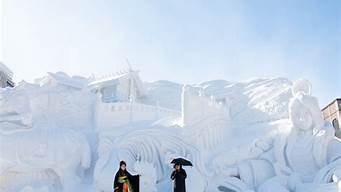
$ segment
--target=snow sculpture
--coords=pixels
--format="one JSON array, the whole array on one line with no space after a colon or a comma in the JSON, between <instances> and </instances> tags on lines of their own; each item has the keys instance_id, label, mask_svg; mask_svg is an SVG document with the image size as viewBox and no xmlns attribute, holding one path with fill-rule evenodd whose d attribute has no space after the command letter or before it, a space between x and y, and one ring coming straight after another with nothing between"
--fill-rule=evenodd
<instances>
[{"instance_id":1,"label":"snow sculpture","mask_svg":"<svg viewBox=\"0 0 341 192\"><path fill-rule=\"evenodd\" d=\"M185 85L184 87L183 85L182 100L182 117L183 125L186 126L190 126L204 119L217 116L228 119L229 117L228 111L224 108L224 105L219 103L215 100L213 96L209 97L202 95L201 90L197 91L192 88Z\"/></svg>"},{"instance_id":2,"label":"snow sculpture","mask_svg":"<svg viewBox=\"0 0 341 192\"><path fill-rule=\"evenodd\" d=\"M324 122L317 100L311 96L311 84L305 81L301 80L295 84L293 91L295 97L291 100L289 108L289 114L292 127L289 135L283 135L273 141L275 168L277 176L269 180L259 188L260 192L272 191L275 185L277 189L284 191L295 191L299 192L308 191L325 192L338 191L337 180L333 180L340 177L338 170L341 168L341 142L333 136L336 134L330 124Z\"/></svg>"},{"instance_id":3,"label":"snow sculpture","mask_svg":"<svg viewBox=\"0 0 341 192\"><path fill-rule=\"evenodd\" d=\"M267 192L271 191L296 192L335 192L341 189L341 143L334 136L334 129L323 121L317 101L311 94L311 84L305 80L299 80L294 83L284 78L268 79L258 79L246 82L233 83L222 80L205 82L199 85L185 86L181 95L181 85L170 82L143 83L137 77L131 78L135 73L123 73L117 76L95 81L79 77L73 77L60 73L51 73L32 84L21 82L15 88L0 89L0 192L11 192L15 191L68 192L82 190L104 192L112 192L112 181L120 160L125 160L131 173L141 175L140 179L141 191L171 191L172 184L169 178L172 168L169 162L176 157L183 157L191 160L194 166L186 169L188 175L187 184L187 191L210 192ZM178 111L182 103L182 111ZM87 141L91 141L91 149Z\"/></svg>"},{"instance_id":4,"label":"snow sculpture","mask_svg":"<svg viewBox=\"0 0 341 192\"><path fill-rule=\"evenodd\" d=\"M7 130L26 129L30 128L32 125L32 115L30 105L29 98L26 92L19 90L14 91L10 89L2 89L0 95L0 130L5 131Z\"/></svg>"},{"instance_id":5,"label":"snow sculpture","mask_svg":"<svg viewBox=\"0 0 341 192\"><path fill-rule=\"evenodd\" d=\"M289 107L289 117L291 129L288 133L282 133L271 139L258 141L252 150L254 159L249 159L237 165L226 170L226 174L230 176L239 178L243 182L232 180L222 187L233 185L238 186L236 191L253 190L261 192L279 191L288 192L294 191L297 192L316 191L317 192L338 191L341 163L341 142L334 137L334 130L329 124L324 122L317 100L311 96L311 86L309 82L304 80L298 80L293 87L293 97L290 102ZM268 172L267 178L263 179L255 185L250 185L248 181L259 181L260 177L255 170L262 170L263 173ZM255 165L255 161L260 161L267 162L266 167L261 168L261 165ZM243 169L243 163L247 163L252 168ZM271 175L271 168L275 174L274 178ZM243 174L249 170L254 170L247 174Z\"/></svg>"},{"instance_id":6,"label":"snow sculpture","mask_svg":"<svg viewBox=\"0 0 341 192\"><path fill-rule=\"evenodd\" d=\"M42 87L32 84L21 82L18 86L12 89L3 89L0 95L0 165L0 190L9 191L20 191L18 190L28 191L32 189L29 187L22 188L33 183L39 186L33 186L34 190L60 188L67 192L73 192L80 184L80 173L84 170L90 167L91 155L91 151L86 137L78 131L62 128L55 125L48 106L48 96L51 91L50 87ZM69 104L68 109L72 108Z\"/></svg>"},{"instance_id":7,"label":"snow sculpture","mask_svg":"<svg viewBox=\"0 0 341 192\"><path fill-rule=\"evenodd\" d=\"M275 175L273 167L269 161L262 159L248 159L237 163L236 165L226 165L221 169L221 173L210 178L209 182L208 191L231 191L240 192L253 191L256 189L263 183Z\"/></svg>"},{"instance_id":8,"label":"snow sculpture","mask_svg":"<svg viewBox=\"0 0 341 192\"><path fill-rule=\"evenodd\" d=\"M113 172L117 171L119 161L123 159L127 162L128 170L137 173L141 175L141 183L146 183L149 185L142 185L147 188L142 188L141 191L146 191L156 188L160 191L171 186L169 175L171 172L170 161L169 156L179 157L177 156L187 157L194 160L194 162L200 162L197 149L196 149L181 139L178 133L174 132L174 130L170 130L165 127L153 127L145 129L129 132L114 138L105 137L100 139L98 151L99 158L96 164L94 176L96 191L111 191L112 187L112 180ZM196 167L200 167L199 163ZM144 165L148 165L145 167L141 167Z\"/></svg>"},{"instance_id":9,"label":"snow sculpture","mask_svg":"<svg viewBox=\"0 0 341 192\"><path fill-rule=\"evenodd\" d=\"M134 101L139 101L145 96L145 92L142 81L139 77L139 71L132 70L130 67L126 70L117 74L91 80L89 84L89 88L94 92L102 95L101 99L104 103L127 102Z\"/></svg>"},{"instance_id":10,"label":"snow sculpture","mask_svg":"<svg viewBox=\"0 0 341 192\"><path fill-rule=\"evenodd\" d=\"M62 72L57 73L48 73L48 75L35 81L41 86L35 89L35 95L31 99L31 107L34 112L34 116L38 116L42 116L44 120L50 121L57 125L58 128L71 129L82 129L76 131L92 130L93 124L92 125L93 104L95 100L95 94L91 93L87 88L87 79L75 76L74 77L70 77L66 74ZM44 114L37 114L42 110ZM38 121L43 119L38 117Z\"/></svg>"},{"instance_id":11,"label":"snow sculpture","mask_svg":"<svg viewBox=\"0 0 341 192\"><path fill-rule=\"evenodd\" d=\"M134 163L134 170L141 175L140 178L140 187L141 191L157 192L157 188L155 184L156 184L157 179L157 175L155 166L151 163L145 162L139 162L141 161Z\"/></svg>"},{"instance_id":12,"label":"snow sculpture","mask_svg":"<svg viewBox=\"0 0 341 192\"><path fill-rule=\"evenodd\" d=\"M187 86L184 86L182 96L182 125L185 130L185 137L189 139L194 146L196 146L201 149L206 149L211 150L222 144L228 134L228 129L227 129L230 118L226 105L217 102L213 96L209 97L204 96L194 90Z\"/></svg>"},{"instance_id":13,"label":"snow sculpture","mask_svg":"<svg viewBox=\"0 0 341 192\"><path fill-rule=\"evenodd\" d=\"M0 133L0 149L1 153L0 160L1 164L0 175L1 179L8 180L7 184L12 179L17 180L27 172L34 172L41 173L48 170L53 171L58 177L65 192L73 192L75 187L79 185L79 177L76 173L79 167L83 169L89 168L91 159L91 152L85 136L76 132L69 130L61 130L55 131L47 130L43 130L36 128L32 128L31 130L25 131L20 131L15 133L7 134ZM12 186L0 186L4 189L14 187ZM16 187L22 185L18 182L15 182ZM30 179L35 180L34 175Z\"/></svg>"}]
</instances>

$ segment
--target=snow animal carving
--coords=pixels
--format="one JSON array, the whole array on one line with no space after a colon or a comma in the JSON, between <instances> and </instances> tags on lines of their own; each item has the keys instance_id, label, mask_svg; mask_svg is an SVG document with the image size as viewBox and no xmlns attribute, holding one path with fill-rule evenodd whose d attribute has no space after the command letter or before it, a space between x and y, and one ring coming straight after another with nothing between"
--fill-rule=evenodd
<instances>
[{"instance_id":1,"label":"snow animal carving","mask_svg":"<svg viewBox=\"0 0 341 192\"><path fill-rule=\"evenodd\" d=\"M193 167L200 169L200 160L198 156L198 151L187 143L182 140L176 132L165 127L158 127L156 128L148 128L140 130L136 130L122 135L113 139L106 137L100 138L99 150L99 158L96 164L94 176L96 191L103 192L111 191L112 187L112 178L114 173L118 168L118 164L120 160L125 160L130 170L141 175L141 181L143 184L145 179L149 179L148 184L150 185L145 189L141 188L141 191L148 191L150 187L153 189L157 187L160 191L159 185L166 182L165 187L171 187L169 176L171 172L170 161L169 156L180 156L190 158L194 163L199 162ZM149 166L146 167L153 167L153 169L146 172L145 170L140 167L144 164ZM136 162L138 162L134 170L132 170ZM149 176L152 173L155 172L155 176Z\"/></svg>"},{"instance_id":2,"label":"snow animal carving","mask_svg":"<svg viewBox=\"0 0 341 192\"><path fill-rule=\"evenodd\" d=\"M89 168L91 159L91 153L89 145L85 136L77 132L69 130L60 130L56 129L52 130L44 130L36 128L33 128L29 130L24 130L9 134L0 134L0 149L1 153L0 160L1 164L0 171L0 180L5 180L9 181L12 179L19 180L18 176L27 174L25 173L34 173L47 171L54 172L54 175L57 175L62 186L64 192L71 192L75 191L74 187L78 185L80 180L76 172L82 170ZM0 186L4 190L11 188L13 186ZM21 183L14 183L19 187ZM36 180L38 179L32 178L30 180ZM6 182L5 185L12 182Z\"/></svg>"}]
</instances>

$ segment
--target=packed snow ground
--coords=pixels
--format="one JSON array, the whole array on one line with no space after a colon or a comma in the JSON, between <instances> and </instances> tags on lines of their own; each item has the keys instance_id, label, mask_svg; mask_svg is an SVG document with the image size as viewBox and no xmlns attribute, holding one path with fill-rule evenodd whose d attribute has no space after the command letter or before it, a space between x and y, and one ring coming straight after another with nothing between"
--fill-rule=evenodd
<instances>
[{"instance_id":1,"label":"packed snow ground","mask_svg":"<svg viewBox=\"0 0 341 192\"><path fill-rule=\"evenodd\" d=\"M317 101L311 94L311 85L307 80L290 81L284 78L266 79L258 79L236 83L220 80L209 81L194 85L184 85L167 81L142 82L134 71L128 72L98 80L79 77L71 77L63 73L50 73L33 83L21 82L14 88L8 88L0 90L0 191L9 192L71 192L75 191L96 192L112 192L112 181L120 160L126 160L130 172L141 175L141 192L159 191L164 192L172 191L172 184L169 178L172 170L171 159L177 157L184 157L193 161L194 167L185 167L188 174L187 187L188 192L206 192L233 191L237 192L256 191L260 192L283 191L311 192L340 191L341 165L341 152L340 141L334 137L334 130L329 124L323 121Z\"/></svg>"}]
</instances>

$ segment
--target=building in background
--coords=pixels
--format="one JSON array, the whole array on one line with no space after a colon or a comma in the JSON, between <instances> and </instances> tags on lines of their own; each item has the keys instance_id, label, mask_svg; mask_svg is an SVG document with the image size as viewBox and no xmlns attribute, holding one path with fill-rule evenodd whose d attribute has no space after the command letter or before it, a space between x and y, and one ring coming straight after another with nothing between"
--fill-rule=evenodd
<instances>
[{"instance_id":1,"label":"building in background","mask_svg":"<svg viewBox=\"0 0 341 192\"><path fill-rule=\"evenodd\" d=\"M12 79L13 77L13 72L6 66L2 63L0 61L0 86L1 88L8 87L14 87L15 84L14 83Z\"/></svg>"},{"instance_id":2,"label":"building in background","mask_svg":"<svg viewBox=\"0 0 341 192\"><path fill-rule=\"evenodd\" d=\"M123 102L127 102L134 101L134 102L139 101L143 98L145 94L145 90L142 82L139 76L139 71L136 71L129 68L129 69L122 71L117 74L115 74L92 80L89 84L89 88L101 96L102 102L107 103Z\"/></svg>"},{"instance_id":3,"label":"building in background","mask_svg":"<svg viewBox=\"0 0 341 192\"><path fill-rule=\"evenodd\" d=\"M341 132L340 128L341 122L341 98L337 98L339 99L336 99L324 108L322 109L323 115L325 120L331 122L331 123L335 129L335 133L338 138L341 138Z\"/></svg>"}]
</instances>

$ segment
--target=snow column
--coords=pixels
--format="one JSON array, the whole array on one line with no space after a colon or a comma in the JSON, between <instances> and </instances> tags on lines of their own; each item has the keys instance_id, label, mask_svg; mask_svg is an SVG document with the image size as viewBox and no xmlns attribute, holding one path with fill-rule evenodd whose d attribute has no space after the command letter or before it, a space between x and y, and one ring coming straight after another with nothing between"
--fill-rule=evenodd
<instances>
[{"instance_id":1,"label":"snow column","mask_svg":"<svg viewBox=\"0 0 341 192\"><path fill-rule=\"evenodd\" d=\"M189 108L188 103L189 96L188 89L185 84L182 89L182 124L185 125L188 123L188 112Z\"/></svg>"}]
</instances>

